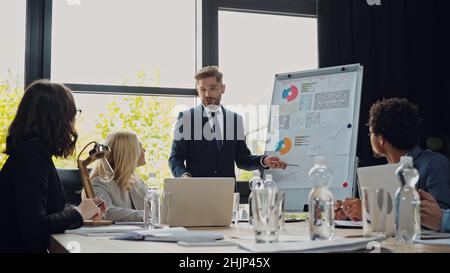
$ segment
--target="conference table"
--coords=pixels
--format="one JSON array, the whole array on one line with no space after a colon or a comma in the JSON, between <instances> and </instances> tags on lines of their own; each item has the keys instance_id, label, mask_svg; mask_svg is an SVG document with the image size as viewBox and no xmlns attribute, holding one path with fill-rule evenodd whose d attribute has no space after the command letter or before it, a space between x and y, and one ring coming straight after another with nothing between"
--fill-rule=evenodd
<instances>
[{"instance_id":1,"label":"conference table","mask_svg":"<svg viewBox=\"0 0 450 273\"><path fill-rule=\"evenodd\" d=\"M49 250L50 252L59 253L79 252L84 253L192 253L249 253L244 249L232 243L254 242L254 232L249 229L248 223L239 223L238 225L223 227L217 227L187 228L194 230L212 231L223 234L225 238L223 241L229 243L219 246L183 246L176 243L168 242L133 241L117 240L112 239L112 235L106 234L99 236L91 236L76 234L55 234L51 236ZM371 253L375 252L388 253L392 252L397 253L450 253L450 245L410 244L397 242L394 238L389 238L376 245L357 251ZM309 231L309 227L307 222L285 223L286 229L280 232L280 242L287 238L307 238ZM342 229L336 228L336 237L345 238L362 238L362 229Z\"/></svg>"}]
</instances>

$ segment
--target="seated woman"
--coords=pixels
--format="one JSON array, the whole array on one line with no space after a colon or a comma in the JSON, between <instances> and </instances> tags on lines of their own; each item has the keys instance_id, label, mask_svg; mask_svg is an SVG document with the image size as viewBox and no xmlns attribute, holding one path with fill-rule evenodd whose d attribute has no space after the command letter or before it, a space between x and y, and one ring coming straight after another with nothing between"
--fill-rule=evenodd
<instances>
[{"instance_id":1,"label":"seated woman","mask_svg":"<svg viewBox=\"0 0 450 273\"><path fill-rule=\"evenodd\" d=\"M420 210L421 214L421 225L432 230L440 232L445 232L450 233L450 210L443 210L440 208L438 203L432 195L419 189L419 194L421 198Z\"/></svg>"},{"instance_id":2,"label":"seated woman","mask_svg":"<svg viewBox=\"0 0 450 273\"><path fill-rule=\"evenodd\" d=\"M450 209L450 162L444 155L433 152L429 150L423 150L418 146L420 133L420 119L417 107L405 99L392 98L379 101L371 107L369 115L369 122L370 140L374 156L378 158L385 157L389 164L394 164L399 162L402 156L409 156L413 158L414 166L419 172L419 180L417 184L417 188L430 193L434 198L442 209ZM335 218L339 220L348 219L358 221L362 219L361 199L349 198L344 201L337 201L335 209Z\"/></svg>"},{"instance_id":3,"label":"seated woman","mask_svg":"<svg viewBox=\"0 0 450 273\"><path fill-rule=\"evenodd\" d=\"M136 221L143 222L144 199L148 189L142 180L137 177L135 170L137 167L145 165L145 151L141 146L136 134L125 131L118 131L107 136L105 143L110 148L110 152L105 156L114 171L114 179L109 182L100 181L98 167L93 169L91 177L94 191L96 196L104 200L108 208L106 212L105 218L114 222L131 222Z\"/></svg>"},{"instance_id":4,"label":"seated woman","mask_svg":"<svg viewBox=\"0 0 450 273\"><path fill-rule=\"evenodd\" d=\"M0 227L0 252L46 252L48 248L51 234L62 233L67 229L74 229L83 225L83 221L101 217L102 212L105 208L100 199L84 199L78 207L66 207L62 186L52 159L53 156L66 158L73 153L78 136L74 127L77 110L70 90L63 85L51 83L45 80L40 80L31 84L26 90L20 103L15 117L9 128L5 153L9 156L0 173L0 187L3 193L0 199L0 206L2 221Z\"/></svg>"}]
</instances>

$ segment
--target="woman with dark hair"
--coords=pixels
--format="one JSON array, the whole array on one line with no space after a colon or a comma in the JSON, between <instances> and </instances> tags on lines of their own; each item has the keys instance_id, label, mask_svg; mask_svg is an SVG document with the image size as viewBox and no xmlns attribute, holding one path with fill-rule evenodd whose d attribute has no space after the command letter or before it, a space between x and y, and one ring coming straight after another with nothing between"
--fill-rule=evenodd
<instances>
[{"instance_id":1,"label":"woman with dark hair","mask_svg":"<svg viewBox=\"0 0 450 273\"><path fill-rule=\"evenodd\" d=\"M83 220L99 218L104 210L104 206L96 207L102 201L98 199L86 199L77 207L66 207L62 187L52 160L52 156L67 157L74 151L78 135L74 127L76 111L74 100L70 90L63 85L51 83L46 80L40 80L31 84L26 90L20 103L15 117L9 128L5 153L9 156L0 173L0 186L2 193L0 200L0 210L3 221L0 227L0 252L45 252L48 247L50 235L56 233L61 233L68 229L78 228L83 225Z\"/></svg>"}]
</instances>

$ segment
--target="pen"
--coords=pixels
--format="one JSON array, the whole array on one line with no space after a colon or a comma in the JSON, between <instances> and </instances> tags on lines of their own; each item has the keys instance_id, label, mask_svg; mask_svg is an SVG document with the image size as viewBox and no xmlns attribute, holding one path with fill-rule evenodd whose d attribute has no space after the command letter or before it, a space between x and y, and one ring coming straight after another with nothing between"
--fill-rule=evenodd
<instances>
[{"instance_id":1,"label":"pen","mask_svg":"<svg viewBox=\"0 0 450 273\"><path fill-rule=\"evenodd\" d=\"M299 167L301 166L297 164L292 164L284 162L286 165L286 166L290 166ZM279 162L278 160L272 160L272 163Z\"/></svg>"}]
</instances>

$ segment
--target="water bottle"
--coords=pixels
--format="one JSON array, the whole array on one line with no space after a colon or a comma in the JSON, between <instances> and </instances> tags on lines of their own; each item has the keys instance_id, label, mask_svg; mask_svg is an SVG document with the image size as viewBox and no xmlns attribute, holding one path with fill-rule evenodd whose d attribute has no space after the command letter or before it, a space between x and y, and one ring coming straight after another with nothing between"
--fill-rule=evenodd
<instances>
[{"instance_id":1,"label":"water bottle","mask_svg":"<svg viewBox=\"0 0 450 273\"><path fill-rule=\"evenodd\" d=\"M152 172L149 172L148 177L147 185L150 187L156 187L158 183L157 184L156 173Z\"/></svg>"},{"instance_id":2,"label":"water bottle","mask_svg":"<svg viewBox=\"0 0 450 273\"><path fill-rule=\"evenodd\" d=\"M254 214L252 210L253 208L253 191L254 189L263 188L263 181L261 178L260 172L259 170L255 170L253 173L253 177L249 182L249 186L251 191L249 197L248 201L249 205L249 225L250 229L252 229L254 224Z\"/></svg>"},{"instance_id":3,"label":"water bottle","mask_svg":"<svg viewBox=\"0 0 450 273\"><path fill-rule=\"evenodd\" d=\"M413 158L411 157L405 156L401 158L401 166L397 169L395 173L401 183L401 187L397 191L395 197L395 221L396 239L401 242L406 242L411 243L420 237L421 224L420 219L420 197L415 187L419 179L419 173L413 166Z\"/></svg>"},{"instance_id":4,"label":"water bottle","mask_svg":"<svg viewBox=\"0 0 450 273\"><path fill-rule=\"evenodd\" d=\"M334 199L333 195L328 188L332 180L332 171L327 166L326 158L319 156L314 158L314 165L309 172L309 177L313 184L314 185L309 195L309 218L310 236L311 240L329 240L333 239L335 233L334 220Z\"/></svg>"},{"instance_id":5,"label":"water bottle","mask_svg":"<svg viewBox=\"0 0 450 273\"><path fill-rule=\"evenodd\" d=\"M276 188L277 186L273 179L273 178L272 174L266 174L265 177L264 184L264 188Z\"/></svg>"},{"instance_id":6,"label":"water bottle","mask_svg":"<svg viewBox=\"0 0 450 273\"><path fill-rule=\"evenodd\" d=\"M154 191L158 189L156 188L149 188L144 198L144 209L143 220L145 228L149 228L151 224L150 222L151 218L151 214L150 216L151 210L151 196Z\"/></svg>"},{"instance_id":7,"label":"water bottle","mask_svg":"<svg viewBox=\"0 0 450 273\"><path fill-rule=\"evenodd\" d=\"M284 220L285 214L285 196L284 192L281 192L282 196L282 201L280 204L280 211L279 220L280 230L285 230L285 218ZM273 178L272 174L266 174L265 177L264 184L264 188L278 188L278 187L273 179Z\"/></svg>"}]
</instances>

